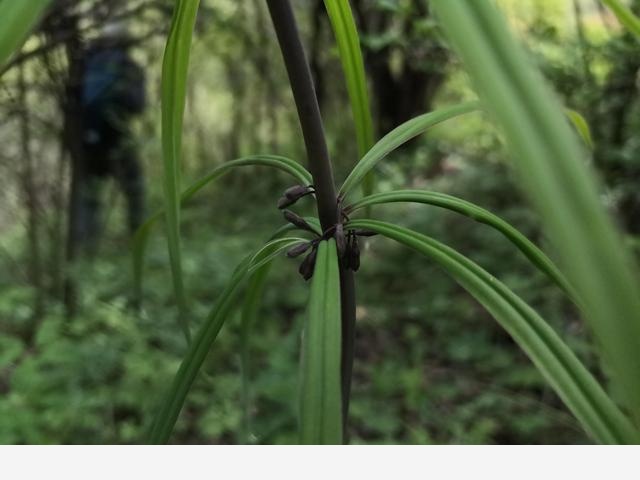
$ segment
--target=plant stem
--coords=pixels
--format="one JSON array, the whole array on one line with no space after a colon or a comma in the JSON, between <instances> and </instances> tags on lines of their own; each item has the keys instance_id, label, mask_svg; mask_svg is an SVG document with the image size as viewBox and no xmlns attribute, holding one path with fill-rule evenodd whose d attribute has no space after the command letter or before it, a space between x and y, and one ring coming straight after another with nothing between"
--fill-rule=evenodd
<instances>
[{"instance_id":1,"label":"plant stem","mask_svg":"<svg viewBox=\"0 0 640 480\"><path fill-rule=\"evenodd\" d=\"M266 0L287 70L304 138L308 159L309 169L313 177L318 207L318 215L323 231L333 227L339 220L339 216L335 184L320 111L309 67L289 0ZM353 357L353 350L355 330L355 283L353 273L340 265L341 316L342 326L341 367L342 411L343 425L346 427L348 413ZM347 429L343 428L346 438Z\"/></svg>"},{"instance_id":2,"label":"plant stem","mask_svg":"<svg viewBox=\"0 0 640 480\"><path fill-rule=\"evenodd\" d=\"M267 0L268 7L277 36L289 78L301 126L308 158L309 168L313 178L318 206L318 216L324 232L338 222L338 212L335 185L320 112L310 71L289 0Z\"/></svg>"}]
</instances>

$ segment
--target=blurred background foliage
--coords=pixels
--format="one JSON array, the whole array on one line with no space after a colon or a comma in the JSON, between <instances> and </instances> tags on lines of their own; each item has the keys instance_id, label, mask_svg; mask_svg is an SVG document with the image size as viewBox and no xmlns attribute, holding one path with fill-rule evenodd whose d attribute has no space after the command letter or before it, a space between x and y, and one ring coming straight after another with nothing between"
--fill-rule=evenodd
<instances>
[{"instance_id":1,"label":"blurred background foliage","mask_svg":"<svg viewBox=\"0 0 640 480\"><path fill-rule=\"evenodd\" d=\"M162 204L159 122L160 61L171 13L171 0L59 0L0 80L0 172L3 187L0 191L0 443L141 443L157 404L179 364L185 345L176 320L165 239L160 228L153 236L145 267L142 299L134 299L125 200L114 181L104 185L103 230L88 254L69 254L68 224L72 162L65 136L69 85L73 80L73 50L98 37L105 22L116 17L125 21L134 44L131 52L147 73L148 109L131 126L144 167L148 214ZM434 265L399 247L374 237L367 243L358 280L358 320L350 436L353 443L582 443L590 441L530 363L483 309ZM582 113L591 126L595 144L591 160L604 180L602 199L626 231L629 244L637 248L640 231L640 143L637 99L640 46L596 0L499 0L514 27L566 105ZM280 54L263 1L202 0L193 48L184 142L184 186L226 160L253 153L277 153L304 161L303 145ZM296 382L300 328L308 288L296 273L297 263L282 258L275 264L249 344L251 353L249 426L243 422L239 318L228 321L187 401L172 440L177 443L295 443ZM381 135L415 115L474 96L465 75L424 0L351 0L362 39L377 134ZM410 186L454 194L496 212L548 251L538 220L515 187L499 135L484 117L475 113L442 125L404 147L377 171L378 190ZM194 324L204 317L238 261L283 223L274 203L291 181L276 173L241 168L202 192L185 210L182 226L186 285ZM454 246L501 279L552 322L588 366L607 382L581 319L559 291L500 236L471 220L417 204L379 207L378 215L404 224ZM338 179L356 162L356 144L345 84L322 0L297 0L295 4L306 42Z\"/></svg>"}]
</instances>

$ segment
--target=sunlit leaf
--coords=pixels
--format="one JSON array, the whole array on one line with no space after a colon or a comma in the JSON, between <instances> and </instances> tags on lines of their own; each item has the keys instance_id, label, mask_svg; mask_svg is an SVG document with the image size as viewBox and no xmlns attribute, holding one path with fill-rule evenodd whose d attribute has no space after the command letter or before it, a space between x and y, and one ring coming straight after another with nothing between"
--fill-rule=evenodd
<instances>
[{"instance_id":1,"label":"sunlit leaf","mask_svg":"<svg viewBox=\"0 0 640 480\"><path fill-rule=\"evenodd\" d=\"M49 6L50 0L0 0L0 76L3 67L10 58L22 45L31 31L43 15L45 9Z\"/></svg>"},{"instance_id":2,"label":"sunlit leaf","mask_svg":"<svg viewBox=\"0 0 640 480\"><path fill-rule=\"evenodd\" d=\"M640 39L640 19L625 5L619 0L602 0L602 3L609 7L623 26L630 32Z\"/></svg>"},{"instance_id":3,"label":"sunlit leaf","mask_svg":"<svg viewBox=\"0 0 640 480\"><path fill-rule=\"evenodd\" d=\"M576 111L571 109L565 108L565 113L586 145L591 149L595 148L594 147L593 139L591 133L588 123L584 117L580 113Z\"/></svg>"}]
</instances>

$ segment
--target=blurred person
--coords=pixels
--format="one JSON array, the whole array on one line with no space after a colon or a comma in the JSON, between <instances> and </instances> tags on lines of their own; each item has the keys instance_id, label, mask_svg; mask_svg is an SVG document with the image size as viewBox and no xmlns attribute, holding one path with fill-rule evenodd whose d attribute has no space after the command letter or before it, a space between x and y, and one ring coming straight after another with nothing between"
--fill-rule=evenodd
<instances>
[{"instance_id":1,"label":"blurred person","mask_svg":"<svg viewBox=\"0 0 640 480\"><path fill-rule=\"evenodd\" d=\"M131 129L131 121L133 117L142 113L146 105L145 71L132 58L129 52L130 44L126 28L120 23L110 23L105 26L101 36L90 45L85 52L80 101L82 116L82 140L84 181L80 189L77 234L79 243L93 251L101 233L101 187L109 177L115 179L126 199L129 232L133 233L141 223L144 217L145 193L143 171Z\"/></svg>"}]
</instances>

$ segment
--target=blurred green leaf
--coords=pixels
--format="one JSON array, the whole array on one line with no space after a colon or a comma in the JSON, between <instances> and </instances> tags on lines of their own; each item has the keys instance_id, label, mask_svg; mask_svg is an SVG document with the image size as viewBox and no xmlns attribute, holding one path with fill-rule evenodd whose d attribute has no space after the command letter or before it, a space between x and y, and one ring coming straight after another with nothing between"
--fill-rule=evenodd
<instances>
[{"instance_id":1,"label":"blurred green leaf","mask_svg":"<svg viewBox=\"0 0 640 480\"><path fill-rule=\"evenodd\" d=\"M593 139L591 133L588 123L584 117L578 112L569 108L565 108L565 113L574 126L576 130L586 145L591 149L595 148L594 147Z\"/></svg>"},{"instance_id":2,"label":"blurred green leaf","mask_svg":"<svg viewBox=\"0 0 640 480\"><path fill-rule=\"evenodd\" d=\"M0 0L0 76L2 75L4 66L10 58L22 45L33 28L40 19L51 0Z\"/></svg>"},{"instance_id":3,"label":"blurred green leaf","mask_svg":"<svg viewBox=\"0 0 640 480\"><path fill-rule=\"evenodd\" d=\"M613 378L622 388L626 405L640 422L640 300L634 261L627 251L613 223L606 215L599 199L596 180L584 161L585 153L563 115L562 108L507 27L505 20L489 1L457 2L435 0L432 4L445 31L459 52L486 108L504 132L523 186L535 206L559 255L561 267L584 303L583 313L604 352L604 358L612 367Z\"/></svg>"},{"instance_id":4,"label":"blurred green leaf","mask_svg":"<svg viewBox=\"0 0 640 480\"><path fill-rule=\"evenodd\" d=\"M164 171L165 212L168 244L174 288L179 310L179 319L187 341L191 340L188 322L188 309L183 278L180 244L180 197L182 128L186 97L186 87L192 36L200 0L176 0L172 22L163 59L161 92L162 102L162 144Z\"/></svg>"},{"instance_id":5,"label":"blurred green leaf","mask_svg":"<svg viewBox=\"0 0 640 480\"><path fill-rule=\"evenodd\" d=\"M631 33L640 38L640 19L625 5L619 0L602 0L602 3L606 5L612 11L623 26Z\"/></svg>"}]
</instances>

